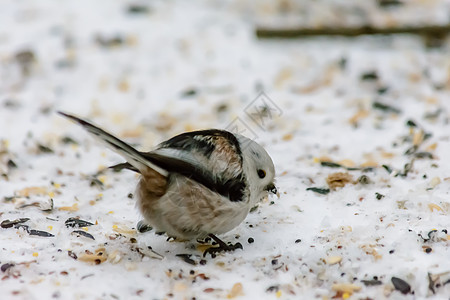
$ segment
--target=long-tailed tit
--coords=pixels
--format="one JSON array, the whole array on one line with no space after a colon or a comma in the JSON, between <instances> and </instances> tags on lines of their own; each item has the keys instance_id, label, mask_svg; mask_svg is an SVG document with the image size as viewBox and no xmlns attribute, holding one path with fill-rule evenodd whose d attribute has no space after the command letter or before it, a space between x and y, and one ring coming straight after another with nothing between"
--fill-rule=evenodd
<instances>
[{"instance_id":1,"label":"long-tailed tit","mask_svg":"<svg viewBox=\"0 0 450 300\"><path fill-rule=\"evenodd\" d=\"M158 145L153 151L141 152L107 132L88 122L72 115L61 112L58 113L76 122L119 154L128 162L116 166L126 168L141 174L137 189L137 205L146 222L157 230L165 232L170 236L186 240L212 238L218 243L219 247L211 248L204 252L212 254L224 250L232 250L243 247L240 243L233 245L225 243L214 235L229 232L245 219L251 208L270 192L278 194L274 184L275 170L272 160L266 151L256 142L239 134L234 134L225 130L213 129L182 133Z\"/></svg>"}]
</instances>

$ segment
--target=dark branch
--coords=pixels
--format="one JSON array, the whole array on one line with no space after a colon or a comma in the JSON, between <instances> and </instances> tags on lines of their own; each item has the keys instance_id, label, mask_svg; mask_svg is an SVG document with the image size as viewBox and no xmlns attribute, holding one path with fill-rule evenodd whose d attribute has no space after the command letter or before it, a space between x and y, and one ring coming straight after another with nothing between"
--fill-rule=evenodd
<instances>
[{"instance_id":1,"label":"dark branch","mask_svg":"<svg viewBox=\"0 0 450 300\"><path fill-rule=\"evenodd\" d=\"M380 35L403 34L414 34L428 36L444 36L450 33L450 24L444 25L417 26L395 27L388 27L382 28L369 26L355 27L334 27L312 28L268 28L260 27L256 29L256 34L258 38L304 38L318 36L337 36L354 37L362 35Z\"/></svg>"}]
</instances>

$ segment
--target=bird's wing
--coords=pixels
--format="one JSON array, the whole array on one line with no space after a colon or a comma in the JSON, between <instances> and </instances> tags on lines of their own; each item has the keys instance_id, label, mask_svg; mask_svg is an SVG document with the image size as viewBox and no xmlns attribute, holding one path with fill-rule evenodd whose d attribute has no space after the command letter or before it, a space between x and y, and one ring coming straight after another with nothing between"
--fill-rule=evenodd
<instances>
[{"instance_id":1,"label":"bird's wing","mask_svg":"<svg viewBox=\"0 0 450 300\"><path fill-rule=\"evenodd\" d=\"M233 134L223 130L212 129L208 130L189 132L178 135L160 144L156 150L145 153L145 157L153 163L170 172L176 172L188 177L229 198L233 201L241 201L246 187L246 179L243 172L241 149L239 142Z\"/></svg>"},{"instance_id":2,"label":"bird's wing","mask_svg":"<svg viewBox=\"0 0 450 300\"><path fill-rule=\"evenodd\" d=\"M227 198L234 202L244 200L244 194L247 186L245 178L242 174L236 177L218 177L213 174L210 169L206 168L200 163L192 159L189 155L180 156L178 152L157 150L145 154L146 159L170 172L181 174L197 182Z\"/></svg>"},{"instance_id":3,"label":"bird's wing","mask_svg":"<svg viewBox=\"0 0 450 300\"><path fill-rule=\"evenodd\" d=\"M214 129L205 130L189 132L178 135L160 144L154 152L166 156L177 157L201 168L211 170L212 176L221 178L236 177L243 171L242 160L241 147L235 135L227 131Z\"/></svg>"}]
</instances>

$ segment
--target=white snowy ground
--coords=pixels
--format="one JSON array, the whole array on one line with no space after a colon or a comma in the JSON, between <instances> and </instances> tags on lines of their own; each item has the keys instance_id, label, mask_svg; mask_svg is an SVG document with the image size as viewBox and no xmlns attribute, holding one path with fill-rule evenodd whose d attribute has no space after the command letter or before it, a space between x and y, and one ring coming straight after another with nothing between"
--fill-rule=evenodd
<instances>
[{"instance_id":1,"label":"white snowy ground","mask_svg":"<svg viewBox=\"0 0 450 300\"><path fill-rule=\"evenodd\" d=\"M254 36L254 24L275 13L269 3L224 2L32 1L2 1L0 12L0 221L30 218L25 222L0 228L0 299L201 299L224 298L273 299L349 298L354 299L448 299L450 294L450 219L450 123L450 70L449 41L440 49L425 49L421 40L416 37L258 41ZM96 142L74 124L54 113L60 109L89 119L144 150L175 134L199 128L237 128L264 145L275 161L280 199L266 199L234 230L220 237L226 241L241 242L245 249L202 259L202 251L187 243L173 242L153 231L138 234L135 229L140 216L131 197L138 178L131 172L96 172L123 159ZM443 11L448 11L448 1L426 2L427 17L442 21ZM273 109L255 122L245 113L259 111L263 100ZM79 228L65 227L65 220L76 217L95 224ZM325 188L343 183L323 195L306 188ZM135 13L129 13L129 6L136 3L149 10ZM333 168L330 162L366 170ZM414 1L420 7L412 11L423 17L422 1ZM337 181L327 183L328 175L339 172ZM88 233L96 240L72 232L76 230ZM267 96L256 98L263 89ZM148 245L162 258L150 252ZM186 260L176 254L188 254Z\"/></svg>"}]
</instances>

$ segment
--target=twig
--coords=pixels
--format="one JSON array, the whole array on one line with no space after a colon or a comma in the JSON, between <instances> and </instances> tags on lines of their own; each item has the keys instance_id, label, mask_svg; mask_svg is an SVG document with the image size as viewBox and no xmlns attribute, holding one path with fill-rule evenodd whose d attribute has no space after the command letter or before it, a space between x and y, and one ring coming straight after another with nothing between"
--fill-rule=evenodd
<instances>
[{"instance_id":1,"label":"twig","mask_svg":"<svg viewBox=\"0 0 450 300\"><path fill-rule=\"evenodd\" d=\"M360 27L343 27L303 28L290 28L284 29L280 28L278 29L261 27L256 29L256 34L258 38L303 38L315 36L337 36L354 37L362 35L371 35L408 34L415 34L429 36L444 36L450 33L450 24L444 25L437 25L408 27L384 27L386 28L373 27L369 25Z\"/></svg>"}]
</instances>

